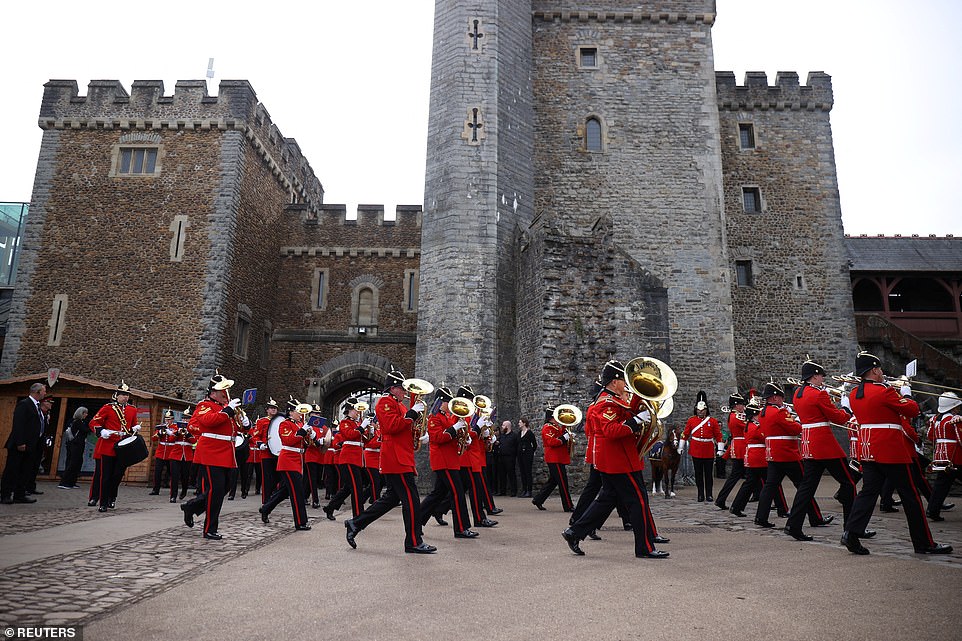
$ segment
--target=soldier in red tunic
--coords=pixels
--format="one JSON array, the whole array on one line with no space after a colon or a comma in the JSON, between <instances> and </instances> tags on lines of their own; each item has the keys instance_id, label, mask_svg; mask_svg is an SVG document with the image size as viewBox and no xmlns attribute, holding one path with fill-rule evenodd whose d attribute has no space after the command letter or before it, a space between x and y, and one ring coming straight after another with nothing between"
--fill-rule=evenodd
<instances>
[{"instance_id":1,"label":"soldier in red tunic","mask_svg":"<svg viewBox=\"0 0 962 641\"><path fill-rule=\"evenodd\" d=\"M953 505L944 505L943 501L947 497L953 481L959 477L959 469L962 465L962 399L950 391L942 394L938 402L938 414L933 417L928 435L934 446L933 465L943 468L938 471L927 510L928 517L935 522L945 520L939 513L944 509L950 509Z\"/></svg>"},{"instance_id":2,"label":"soldier in red tunic","mask_svg":"<svg viewBox=\"0 0 962 641\"><path fill-rule=\"evenodd\" d=\"M313 429L304 424L304 417L311 412L311 405L292 399L289 403L288 418L282 421L278 427L278 434L281 444L277 460L276 472L279 480L279 486L263 505L259 509L263 523L268 523L270 514L275 507L285 499L290 499L295 530L304 531L312 529L307 522L303 489L303 478L304 454L306 445L313 440Z\"/></svg>"},{"instance_id":3,"label":"soldier in red tunic","mask_svg":"<svg viewBox=\"0 0 962 641\"><path fill-rule=\"evenodd\" d=\"M99 497L99 512L106 512L108 508L114 508L119 486L125 471L125 467L117 462L115 446L119 441L140 431L141 427L137 422L137 407L127 404L131 397L129 388L123 381L113 395L113 402L101 407L90 422L90 427L99 436L95 449L95 457L99 457L100 472L97 493Z\"/></svg>"},{"instance_id":4,"label":"soldier in red tunic","mask_svg":"<svg viewBox=\"0 0 962 641\"><path fill-rule=\"evenodd\" d=\"M305 502L309 494L311 501L311 507L315 509L320 508L318 489L321 479L322 466L326 449L324 445L324 437L329 429L322 421L320 425L307 427L311 432L308 446L305 452L305 463L304 486ZM320 418L320 408L316 404L311 412L309 422L316 416Z\"/></svg>"},{"instance_id":5,"label":"soldier in red tunic","mask_svg":"<svg viewBox=\"0 0 962 641\"><path fill-rule=\"evenodd\" d=\"M679 453L683 454L686 448L686 444L690 443L688 448L694 467L698 502L713 501L712 491L713 487L713 469L716 453L719 448L723 450L724 446L720 426L717 420L709 415L707 395L704 391L699 391L697 397L693 415L688 419L679 443Z\"/></svg>"},{"instance_id":6,"label":"soldier in red tunic","mask_svg":"<svg viewBox=\"0 0 962 641\"><path fill-rule=\"evenodd\" d=\"M383 434L383 441L381 451L380 471L387 488L374 503L356 517L345 521L347 541L352 548L356 548L355 538L363 529L395 507L401 505L405 532L404 545L405 552L424 554L436 552L436 547L423 543L421 521L419 517L419 497L416 482L416 471L414 455L414 428L425 408L424 403L418 400L409 410L401 401L405 394L403 386L404 377L397 371L391 371L385 384L385 394L377 401L375 412ZM426 442L429 436L425 434L423 438Z\"/></svg>"},{"instance_id":7,"label":"soldier in red tunic","mask_svg":"<svg viewBox=\"0 0 962 641\"><path fill-rule=\"evenodd\" d=\"M802 385L798 387L793 396L793 405L802 426L801 451L803 462L803 477L797 491L784 531L797 540L812 540L810 536L802 533L802 524L823 474L827 470L840 485L837 497L843 508L843 523L847 524L855 494L855 480L852 476L845 453L832 432L832 425L846 425L850 419L849 414L835 406L823 386L826 372L822 366L808 359L801 367ZM865 532L861 535L866 538L871 536L870 532Z\"/></svg>"},{"instance_id":8,"label":"soldier in red tunic","mask_svg":"<svg viewBox=\"0 0 962 641\"><path fill-rule=\"evenodd\" d=\"M192 465L193 455L193 447L196 442L195 438L186 427L191 415L190 408L186 408L182 415L182 422L172 425L169 429L173 433L169 434L168 457L168 462L170 466L170 489L169 502L176 503L178 499L178 493L181 500L186 496L189 482L189 473Z\"/></svg>"},{"instance_id":9,"label":"soldier in red tunic","mask_svg":"<svg viewBox=\"0 0 962 641\"><path fill-rule=\"evenodd\" d=\"M242 423L237 410L241 403L240 399L230 399L228 390L235 382L217 373L210 379L206 399L197 405L188 425L188 429L197 439L194 461L200 468L200 491L197 496L181 504L185 523L193 528L193 517L206 512L203 534L204 539L220 540L224 537L218 533L219 517L226 491L230 470L236 468L234 437Z\"/></svg>"},{"instance_id":10,"label":"soldier in red tunic","mask_svg":"<svg viewBox=\"0 0 962 641\"><path fill-rule=\"evenodd\" d=\"M927 554L946 554L952 551L951 545L935 544L925 518L919 489L912 477L910 467L913 463L914 441L903 425L903 419L911 419L919 414L919 406L911 397L910 385L903 385L901 394L884 382L884 373L880 359L865 351L856 356L855 372L862 380L849 395L850 406L859 424L863 485L855 499L846 529L841 538L841 544L854 554L865 555L870 553L858 540L865 531L885 480L891 480L901 498L915 552Z\"/></svg>"},{"instance_id":11,"label":"soldier in red tunic","mask_svg":"<svg viewBox=\"0 0 962 641\"><path fill-rule=\"evenodd\" d=\"M352 516L357 517L363 509L364 501L362 469L364 443L361 432L362 428L367 428L371 421L370 418L361 419L357 406L358 400L352 397L347 400L344 410L345 416L338 425L338 442L340 451L339 462L341 473L341 486L323 510L329 520L335 520L334 512L339 510L346 498L351 497Z\"/></svg>"},{"instance_id":12,"label":"soldier in red tunic","mask_svg":"<svg viewBox=\"0 0 962 641\"><path fill-rule=\"evenodd\" d=\"M257 444L260 474L260 489L262 504L266 503L267 499L272 495L277 486L276 472L277 456L269 450L268 435L270 425L278 414L279 407L272 397L265 407L266 417L259 418L255 425L255 431L257 435Z\"/></svg>"},{"instance_id":13,"label":"soldier in red tunic","mask_svg":"<svg viewBox=\"0 0 962 641\"><path fill-rule=\"evenodd\" d=\"M468 428L465 421L450 413L448 403L454 397L447 387L441 387L436 390L435 403L437 411L430 415L428 422L429 448L429 461L435 476L435 486L422 502L419 509L422 528L433 515L440 511L440 506L450 504L453 513L452 518L455 538L474 538L478 536L477 532L470 530L470 522L460 472L459 437Z\"/></svg>"},{"instance_id":14,"label":"soldier in red tunic","mask_svg":"<svg viewBox=\"0 0 962 641\"><path fill-rule=\"evenodd\" d=\"M154 485L149 495L159 495L163 478L165 472L169 478L169 460L168 460L170 437L173 433L172 425L174 417L173 413L170 409L166 409L163 415L163 423L159 425L155 426L151 439L155 445L154 452Z\"/></svg>"},{"instance_id":15,"label":"soldier in red tunic","mask_svg":"<svg viewBox=\"0 0 962 641\"><path fill-rule=\"evenodd\" d=\"M368 477L371 496L370 503L374 502L380 494L383 486L380 476L380 451L382 443L382 434L378 424L372 416L372 422L363 430L362 437L365 443L363 460L364 464L364 471Z\"/></svg>"},{"instance_id":16,"label":"soldier in red tunic","mask_svg":"<svg viewBox=\"0 0 962 641\"><path fill-rule=\"evenodd\" d=\"M784 478L788 477L797 489L801 482L803 474L800 446L802 427L795 419L784 404L784 391L777 383L771 382L763 388L762 395L766 403L759 415L760 429L765 438L766 457L768 462L764 485L760 494L755 517L755 524L765 528L776 527L768 520L772 504ZM823 518L814 499L808 502L805 511L812 526L828 525L834 517Z\"/></svg>"},{"instance_id":17,"label":"soldier in red tunic","mask_svg":"<svg viewBox=\"0 0 962 641\"><path fill-rule=\"evenodd\" d=\"M646 514L645 482L641 473L643 464L637 450L638 431L652 420L647 410L642 409L641 396L628 397L624 366L618 361L610 361L605 364L599 380L604 387L586 413L586 427L596 436L594 462L602 477L602 487L597 497L578 521L561 534L573 553L583 555L579 543L609 515L619 501L627 508L635 540L635 556L646 558L667 558L669 553L655 549L656 533Z\"/></svg>"},{"instance_id":18,"label":"soldier in red tunic","mask_svg":"<svg viewBox=\"0 0 962 641\"><path fill-rule=\"evenodd\" d=\"M549 478L542 490L532 498L532 503L540 510L544 510L543 504L553 492L556 486L559 490L564 512L573 512L573 505L570 493L566 468L570 463L570 456L569 441L572 436L566 429L555 421L553 414L553 407L545 411L545 423L542 429L542 436L544 459L549 471Z\"/></svg>"},{"instance_id":19,"label":"soldier in red tunic","mask_svg":"<svg viewBox=\"0 0 962 641\"><path fill-rule=\"evenodd\" d=\"M729 397L728 429L730 434L730 441L726 450L726 456L733 462L725 482L715 501L715 505L720 509L727 510L726 500L736 485L744 476L744 455L746 447L745 432L747 425L745 414L746 400L740 393L736 392Z\"/></svg>"}]
</instances>

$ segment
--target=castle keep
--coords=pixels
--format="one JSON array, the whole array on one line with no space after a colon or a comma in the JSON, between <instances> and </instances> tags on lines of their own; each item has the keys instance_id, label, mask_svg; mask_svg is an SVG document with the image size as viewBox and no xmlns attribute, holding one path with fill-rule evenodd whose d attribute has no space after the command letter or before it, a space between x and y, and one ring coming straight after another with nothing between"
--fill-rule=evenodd
<instances>
[{"instance_id":1,"label":"castle keep","mask_svg":"<svg viewBox=\"0 0 962 641\"><path fill-rule=\"evenodd\" d=\"M735 389L794 373L808 354L833 371L848 371L857 344L829 121L833 100L830 76L815 71L802 84L795 73L748 74L743 84L714 68L711 33L716 11L712 0L605 0L587 5L567 0L436 0L425 202L389 212L370 204L354 213L324 202L324 190L294 139L283 136L246 81L222 81L214 97L202 81L179 82L170 96L159 81L137 81L128 93L117 81L92 81L83 97L74 81L47 82L39 120L44 136L0 376L27 375L55 367L101 380L118 380L194 401L216 367L266 395L319 402L330 417L346 396L379 386L392 366L437 384L467 384L495 399L501 417L538 416L546 405L589 402L594 378L606 359L651 355L670 363L682 383L675 401L683 414L703 388L717 406Z\"/></svg>"}]
</instances>

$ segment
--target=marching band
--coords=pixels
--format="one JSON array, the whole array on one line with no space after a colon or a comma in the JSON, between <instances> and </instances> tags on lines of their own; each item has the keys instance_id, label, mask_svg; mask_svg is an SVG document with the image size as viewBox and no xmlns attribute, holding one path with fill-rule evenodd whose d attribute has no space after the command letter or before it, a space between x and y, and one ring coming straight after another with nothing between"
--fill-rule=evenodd
<instances>
[{"instance_id":1,"label":"marching band","mask_svg":"<svg viewBox=\"0 0 962 641\"><path fill-rule=\"evenodd\" d=\"M880 496L890 487L901 500L914 550L921 554L949 554L953 547L935 542L926 520L943 521L942 512L954 506L943 503L962 463L962 400L952 390L938 394L938 413L929 421L928 438L935 454L927 470L919 455L919 436L909 423L921 412L908 380L886 378L880 358L860 351L852 375L835 377L844 387L827 387L825 368L809 358L800 367L800 379L787 378L791 395L773 377L759 393L731 394L721 412L727 414L728 442L723 441L720 422L712 417L706 392L698 392L694 410L683 430L665 430L663 419L670 413L677 382L668 364L648 357L605 363L595 383L597 395L584 413L576 405L562 404L547 409L541 434L548 481L531 502L540 510L557 488L563 511L572 515L562 537L573 554L581 556L584 538L599 539L597 532L616 507L626 529L633 532L635 557L663 559L670 555L655 546L669 541L658 534L643 476L646 454L657 441L674 442L682 456L687 449L695 462L697 498L741 518L751 497L757 496L754 524L774 529L770 516L773 503L779 517L787 518L783 532L799 542L814 539L801 528L806 517L814 527L830 526L834 518L821 513L814 496L825 471L839 484L835 497L842 506L842 546L858 556L870 553L861 542L876 535L867 526ZM170 478L170 503L185 499L192 467L199 471L196 496L180 504L185 525L193 527L195 517L205 513L203 538L220 541L219 516L227 492L232 500L238 479L246 499L252 470L256 471L263 505L258 510L265 524L277 504L289 498L295 531L310 530L306 506L322 510L330 521L350 496L352 516L344 521L347 544L356 549L358 535L394 507L402 506L404 552L429 555L437 550L423 541L423 528L433 515L441 524L448 510L455 539L479 539L478 529L498 525L488 515L499 513L484 478L485 452L495 441L492 400L463 383L455 392L391 370L373 409L357 396L346 399L341 422L326 426L319 406L290 399L284 414L272 397L265 405L266 415L251 423L237 399L230 399L231 380L217 373L209 381L206 398L176 422L169 408L149 436L155 444L154 492L158 495L163 472ZM98 438L90 503L102 512L114 507L120 478L139 446L126 447L138 439L137 408L129 404L131 390L123 383L90 422ZM589 475L575 506L567 474L582 419ZM425 444L436 483L421 502L416 481L415 455ZM731 470L716 501L712 496L712 471L715 458L732 460ZM790 509L781 484L786 476L797 489ZM935 475L934 487L928 489L925 472ZM319 489L324 486L326 503L321 509Z\"/></svg>"}]
</instances>

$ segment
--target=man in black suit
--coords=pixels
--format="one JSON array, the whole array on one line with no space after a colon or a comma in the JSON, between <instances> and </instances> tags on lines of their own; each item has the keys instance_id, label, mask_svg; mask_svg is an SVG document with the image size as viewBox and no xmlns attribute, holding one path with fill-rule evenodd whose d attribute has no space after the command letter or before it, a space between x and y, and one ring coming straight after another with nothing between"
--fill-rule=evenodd
<instances>
[{"instance_id":1,"label":"man in black suit","mask_svg":"<svg viewBox=\"0 0 962 641\"><path fill-rule=\"evenodd\" d=\"M15 408L11 433L5 445L8 451L6 463L0 484L0 502L5 504L16 503L35 503L35 499L26 496L26 484L30 474L30 467L38 450L41 446L41 441L45 428L40 408L40 402L46 394L46 386L41 383L34 383L30 388L29 396L18 402Z\"/></svg>"}]
</instances>

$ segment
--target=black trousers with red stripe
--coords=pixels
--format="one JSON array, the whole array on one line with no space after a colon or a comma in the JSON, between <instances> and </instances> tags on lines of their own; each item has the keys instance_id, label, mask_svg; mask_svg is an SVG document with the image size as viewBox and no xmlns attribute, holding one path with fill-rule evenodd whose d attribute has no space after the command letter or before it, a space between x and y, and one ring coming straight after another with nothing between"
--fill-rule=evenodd
<instances>
[{"instance_id":1,"label":"black trousers with red stripe","mask_svg":"<svg viewBox=\"0 0 962 641\"><path fill-rule=\"evenodd\" d=\"M573 507L566 470L566 465L558 463L548 463L549 478L547 482L540 492L533 497L533 502L539 505L543 504L552 493L556 487L559 489L564 511L569 512L573 511Z\"/></svg>"},{"instance_id":2,"label":"black trousers with red stripe","mask_svg":"<svg viewBox=\"0 0 962 641\"><path fill-rule=\"evenodd\" d=\"M357 517L361 513L365 499L363 492L362 467L352 464L344 464L339 466L341 470L341 486L327 505L333 510L339 510L348 496L351 497L353 517Z\"/></svg>"},{"instance_id":3,"label":"black trousers with red stripe","mask_svg":"<svg viewBox=\"0 0 962 641\"><path fill-rule=\"evenodd\" d=\"M318 489L320 484L322 472L322 464L317 462L305 462L306 472L304 476L304 497L310 496L312 505L319 505L319 500Z\"/></svg>"},{"instance_id":4,"label":"black trousers with red stripe","mask_svg":"<svg viewBox=\"0 0 962 641\"><path fill-rule=\"evenodd\" d=\"M760 494L755 517L756 522L767 522L775 496L781 491L781 482L787 476L797 489L803 478L803 469L801 461L787 461L781 462L769 461L766 473L765 482ZM809 518L810 525L818 525L822 520L822 516L816 501L812 498L805 507L805 513Z\"/></svg>"},{"instance_id":5,"label":"black trousers with red stripe","mask_svg":"<svg viewBox=\"0 0 962 641\"><path fill-rule=\"evenodd\" d=\"M892 482L902 501L902 505L908 525L913 544L916 550L933 546L934 542L923 511L920 487L914 479L910 468L911 464L885 464L872 461L862 461L862 487L855 499L846 529L857 536L866 529L884 484L888 481Z\"/></svg>"},{"instance_id":6,"label":"black trousers with red stripe","mask_svg":"<svg viewBox=\"0 0 962 641\"><path fill-rule=\"evenodd\" d=\"M654 539L656 534L647 509L647 497L644 480L641 471L617 474L601 473L602 487L597 497L580 518L570 528L578 539L584 539L588 533L600 527L620 502L626 507L632 527L636 555L645 555L655 550Z\"/></svg>"},{"instance_id":7,"label":"black trousers with red stripe","mask_svg":"<svg viewBox=\"0 0 962 641\"><path fill-rule=\"evenodd\" d=\"M480 483L480 472L473 472L469 467L462 467L460 471L462 487L468 494L468 500L470 504L475 526L480 526L480 523L487 519L487 515L484 508L483 488Z\"/></svg>"},{"instance_id":8,"label":"black trousers with red stripe","mask_svg":"<svg viewBox=\"0 0 962 641\"><path fill-rule=\"evenodd\" d=\"M186 495L188 487L188 475L190 470L191 462L179 459L172 459L168 461L170 468L170 499L178 499L178 491L181 499Z\"/></svg>"},{"instance_id":9,"label":"black trousers with red stripe","mask_svg":"<svg viewBox=\"0 0 962 641\"><path fill-rule=\"evenodd\" d=\"M374 467L369 467L365 466L364 470L370 482L369 487L372 503L377 500L383 488L383 482L378 468Z\"/></svg>"},{"instance_id":10,"label":"black trousers with red stripe","mask_svg":"<svg viewBox=\"0 0 962 641\"><path fill-rule=\"evenodd\" d=\"M420 524L422 528L427 522L439 509L443 505L446 509L449 505L452 509L452 523L455 534L459 533L470 528L470 522L462 484L460 470L435 470L435 485L433 489L421 503L419 510Z\"/></svg>"},{"instance_id":11,"label":"black trousers with red stripe","mask_svg":"<svg viewBox=\"0 0 962 641\"><path fill-rule=\"evenodd\" d=\"M752 495L759 495L763 487L767 473L767 467L755 468L744 467L744 480L731 504L730 511L743 513ZM773 497L779 515L785 515L789 513L789 507L780 483Z\"/></svg>"},{"instance_id":12,"label":"black trousers with red stripe","mask_svg":"<svg viewBox=\"0 0 962 641\"><path fill-rule=\"evenodd\" d=\"M276 476L277 457L266 453L262 455L261 464L260 462L262 483L261 492L262 504L266 504L267 501L277 488L278 484L278 480Z\"/></svg>"},{"instance_id":13,"label":"black trousers with red stripe","mask_svg":"<svg viewBox=\"0 0 962 641\"><path fill-rule=\"evenodd\" d=\"M218 533L219 517L225 495L231 468L215 466L201 466L199 473L199 494L184 503L184 510L196 516L206 512L206 516L204 528L204 533Z\"/></svg>"},{"instance_id":14,"label":"black trousers with red stripe","mask_svg":"<svg viewBox=\"0 0 962 641\"><path fill-rule=\"evenodd\" d=\"M284 500L290 498L293 518L295 526L307 525L307 517L304 503L303 482L303 477L300 472L286 471L276 471L276 477L280 485L261 508L269 515L277 505Z\"/></svg>"},{"instance_id":15,"label":"black trousers with red stripe","mask_svg":"<svg viewBox=\"0 0 962 641\"><path fill-rule=\"evenodd\" d=\"M855 482L852 476L852 470L848 467L847 459L841 458L833 459L803 459L803 478L797 490L786 526L793 531L801 529L805 516L811 508L811 504L824 471L828 471L839 484L838 499L843 508L843 523L847 523L849 518L855 495Z\"/></svg>"},{"instance_id":16,"label":"black trousers with red stripe","mask_svg":"<svg viewBox=\"0 0 962 641\"><path fill-rule=\"evenodd\" d=\"M419 546L422 542L422 527L419 515L420 503L415 474L411 472L399 474L382 473L381 477L387 487L380 497L374 503L352 520L353 524L361 531L373 522L400 504L402 511L405 533L404 546L408 548Z\"/></svg>"}]
</instances>

